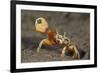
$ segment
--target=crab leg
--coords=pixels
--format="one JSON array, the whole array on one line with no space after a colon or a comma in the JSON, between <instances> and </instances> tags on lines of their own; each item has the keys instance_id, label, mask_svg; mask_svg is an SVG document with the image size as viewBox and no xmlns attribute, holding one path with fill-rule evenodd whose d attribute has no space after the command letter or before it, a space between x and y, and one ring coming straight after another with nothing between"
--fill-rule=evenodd
<instances>
[{"instance_id":1,"label":"crab leg","mask_svg":"<svg viewBox=\"0 0 100 73\"><path fill-rule=\"evenodd\" d=\"M37 49L37 53L39 53L40 49L42 46L45 40L44 38L40 43Z\"/></svg>"},{"instance_id":2,"label":"crab leg","mask_svg":"<svg viewBox=\"0 0 100 73\"><path fill-rule=\"evenodd\" d=\"M62 51L61 56L62 57L66 56L65 55L66 46L65 46Z\"/></svg>"}]
</instances>

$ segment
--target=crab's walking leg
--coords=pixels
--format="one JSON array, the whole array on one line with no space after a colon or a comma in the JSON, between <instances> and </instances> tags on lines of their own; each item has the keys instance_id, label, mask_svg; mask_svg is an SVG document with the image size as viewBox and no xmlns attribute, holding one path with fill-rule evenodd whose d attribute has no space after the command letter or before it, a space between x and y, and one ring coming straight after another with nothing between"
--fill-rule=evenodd
<instances>
[{"instance_id":1,"label":"crab's walking leg","mask_svg":"<svg viewBox=\"0 0 100 73\"><path fill-rule=\"evenodd\" d=\"M72 58L76 59L80 59L80 55L78 50L74 45L74 50L75 52Z\"/></svg>"},{"instance_id":2,"label":"crab's walking leg","mask_svg":"<svg viewBox=\"0 0 100 73\"><path fill-rule=\"evenodd\" d=\"M62 50L61 57L64 57L65 55L66 45Z\"/></svg>"},{"instance_id":3,"label":"crab's walking leg","mask_svg":"<svg viewBox=\"0 0 100 73\"><path fill-rule=\"evenodd\" d=\"M40 43L37 49L37 53L39 53L40 49L42 46L45 40L44 38Z\"/></svg>"}]
</instances>

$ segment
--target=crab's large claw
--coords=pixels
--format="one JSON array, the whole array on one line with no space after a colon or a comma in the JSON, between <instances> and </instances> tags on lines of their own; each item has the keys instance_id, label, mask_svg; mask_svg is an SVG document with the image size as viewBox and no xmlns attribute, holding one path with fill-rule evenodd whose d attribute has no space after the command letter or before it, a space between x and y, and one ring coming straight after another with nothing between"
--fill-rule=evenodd
<instances>
[{"instance_id":1,"label":"crab's large claw","mask_svg":"<svg viewBox=\"0 0 100 73\"><path fill-rule=\"evenodd\" d=\"M35 27L36 31L43 33L45 33L48 28L48 24L45 18L41 17L39 18L37 18L35 22Z\"/></svg>"}]
</instances>

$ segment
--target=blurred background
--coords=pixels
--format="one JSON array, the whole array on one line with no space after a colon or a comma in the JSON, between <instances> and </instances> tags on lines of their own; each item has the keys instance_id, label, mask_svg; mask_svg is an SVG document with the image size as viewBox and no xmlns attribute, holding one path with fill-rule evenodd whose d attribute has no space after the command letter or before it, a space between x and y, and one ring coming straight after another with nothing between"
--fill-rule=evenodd
<instances>
[{"instance_id":1,"label":"blurred background","mask_svg":"<svg viewBox=\"0 0 100 73\"><path fill-rule=\"evenodd\" d=\"M59 48L61 47L57 45L55 46L44 46L40 49L40 53L38 55L36 51L36 50L41 40L47 37L47 36L35 31L35 20L40 17L44 17L47 21L50 27L54 29L57 29L60 34L63 35L64 32L66 32L66 36L70 38L72 41L73 42L78 46L80 54L81 54L81 58L82 60L89 59L90 57L90 14L88 13L83 13L67 12L60 12L46 11L42 11L26 10L21 10L21 61L22 63L37 62L55 61L63 61L72 60L72 58L71 57L66 55L64 58L61 58L60 56L62 48Z\"/></svg>"}]
</instances>

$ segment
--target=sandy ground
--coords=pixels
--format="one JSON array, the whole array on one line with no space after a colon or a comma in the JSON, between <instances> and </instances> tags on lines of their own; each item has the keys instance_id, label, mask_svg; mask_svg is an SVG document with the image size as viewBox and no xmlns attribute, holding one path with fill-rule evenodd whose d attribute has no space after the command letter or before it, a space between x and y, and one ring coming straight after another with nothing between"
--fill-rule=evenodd
<instances>
[{"instance_id":1,"label":"sandy ground","mask_svg":"<svg viewBox=\"0 0 100 73\"><path fill-rule=\"evenodd\" d=\"M81 13L59 12L39 11L23 10L21 12L21 42L22 40L21 45L21 61L22 63L37 62L55 61L63 61L74 60L69 56L67 55L63 58L60 57L61 52L62 48L58 45L48 46L43 46L41 49L41 50L39 54L37 54L36 49L38 46L40 42L43 38L46 38L46 35L44 35L35 31L35 29L34 24L36 19L40 17L42 17L46 18L48 22L50 27L52 28L56 28L57 29L59 33L63 35L64 32L68 33L67 34L66 36L70 38L78 47L78 49L81 55L81 59L83 60L91 58L90 57L90 15L87 13Z\"/></svg>"}]
</instances>

